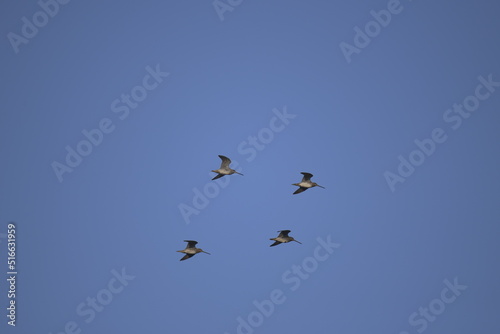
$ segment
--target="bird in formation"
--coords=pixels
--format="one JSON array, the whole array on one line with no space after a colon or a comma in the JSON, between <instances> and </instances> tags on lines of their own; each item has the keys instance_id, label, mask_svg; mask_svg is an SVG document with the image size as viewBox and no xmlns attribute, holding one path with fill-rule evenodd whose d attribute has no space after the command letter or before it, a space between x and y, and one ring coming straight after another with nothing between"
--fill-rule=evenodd
<instances>
[{"instance_id":1,"label":"bird in formation","mask_svg":"<svg viewBox=\"0 0 500 334\"><path fill-rule=\"evenodd\" d=\"M216 170L212 170L212 172L219 173L211 180L214 180L222 177L226 175L231 175L235 173L240 175L244 175L234 170L229 167L231 160L225 156L221 155L218 155L221 160L222 160L220 168Z\"/></svg>"},{"instance_id":2,"label":"bird in formation","mask_svg":"<svg viewBox=\"0 0 500 334\"><path fill-rule=\"evenodd\" d=\"M182 261L188 259L192 257L198 253L202 252L210 255L210 253L206 252L199 248L197 248L195 247L198 242L193 240L185 240L183 241L188 243L187 244L186 249L177 251L178 252L185 253L184 257L183 257L179 260Z\"/></svg>"},{"instance_id":3,"label":"bird in formation","mask_svg":"<svg viewBox=\"0 0 500 334\"><path fill-rule=\"evenodd\" d=\"M319 187L325 189L325 187L321 186L314 182L310 180L313 176L313 174L305 172L301 172L303 175L302 181L299 183L295 183L291 185L298 186L299 188L292 194L297 194L303 192L308 189L314 187L318 186Z\"/></svg>"},{"instance_id":4,"label":"bird in formation","mask_svg":"<svg viewBox=\"0 0 500 334\"><path fill-rule=\"evenodd\" d=\"M300 244L302 243L298 241L288 235L290 231L291 230L281 230L277 238L271 238L269 239L275 241L274 243L270 245L270 247L278 245L282 243L287 243L293 241L297 242Z\"/></svg>"},{"instance_id":5,"label":"bird in formation","mask_svg":"<svg viewBox=\"0 0 500 334\"><path fill-rule=\"evenodd\" d=\"M211 170L217 174L212 180L220 178L226 175L230 175L235 174L244 175L230 168L231 160L223 155L219 155L219 158L222 160L220 168L216 170ZM319 185L316 183L311 181L313 174L302 171L303 177L301 182L292 184L292 185L300 187L292 194L297 194L303 192L308 189L317 186L325 189L324 187ZM198 242L193 240L184 240L187 244L186 249L177 251L186 254L179 260L182 261L188 259L192 257L198 253L202 252L210 255L210 253L206 252L199 248L195 247ZM269 246L271 247L278 245L282 243L287 243L293 241L297 242L300 244L302 243L289 236L290 230L279 230L279 235L275 238L269 238L275 242Z\"/></svg>"}]
</instances>

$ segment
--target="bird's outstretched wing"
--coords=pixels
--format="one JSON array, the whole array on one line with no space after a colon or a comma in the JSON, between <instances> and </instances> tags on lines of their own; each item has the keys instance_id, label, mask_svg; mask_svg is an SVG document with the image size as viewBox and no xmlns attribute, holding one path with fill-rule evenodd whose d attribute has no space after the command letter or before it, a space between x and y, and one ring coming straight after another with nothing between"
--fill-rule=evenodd
<instances>
[{"instance_id":1,"label":"bird's outstretched wing","mask_svg":"<svg viewBox=\"0 0 500 334\"><path fill-rule=\"evenodd\" d=\"M186 248L195 248L195 245L199 242L192 240L185 240L183 241L188 243Z\"/></svg>"},{"instance_id":2,"label":"bird's outstretched wing","mask_svg":"<svg viewBox=\"0 0 500 334\"><path fill-rule=\"evenodd\" d=\"M290 230L282 230L277 232L281 232L280 233L278 237L288 237L288 234L292 231Z\"/></svg>"},{"instance_id":3,"label":"bird's outstretched wing","mask_svg":"<svg viewBox=\"0 0 500 334\"><path fill-rule=\"evenodd\" d=\"M281 244L281 242L277 241L274 242L274 243L269 246L271 247Z\"/></svg>"},{"instance_id":4,"label":"bird's outstretched wing","mask_svg":"<svg viewBox=\"0 0 500 334\"><path fill-rule=\"evenodd\" d=\"M217 175L213 178L211 179L214 180L218 179L224 176L224 174L219 174Z\"/></svg>"},{"instance_id":5,"label":"bird's outstretched wing","mask_svg":"<svg viewBox=\"0 0 500 334\"><path fill-rule=\"evenodd\" d=\"M309 188L301 187L300 187L292 194L298 194L302 192L303 192Z\"/></svg>"},{"instance_id":6,"label":"bird's outstretched wing","mask_svg":"<svg viewBox=\"0 0 500 334\"><path fill-rule=\"evenodd\" d=\"M300 173L304 175L302 181L302 182L306 182L310 180L313 176L313 174L305 172L302 172Z\"/></svg>"},{"instance_id":7,"label":"bird's outstretched wing","mask_svg":"<svg viewBox=\"0 0 500 334\"><path fill-rule=\"evenodd\" d=\"M190 258L195 255L193 254L186 254L179 260L182 261Z\"/></svg>"},{"instance_id":8,"label":"bird's outstretched wing","mask_svg":"<svg viewBox=\"0 0 500 334\"><path fill-rule=\"evenodd\" d=\"M218 155L221 160L222 160L221 165L221 169L223 169L228 168L231 162L231 160L225 156L221 155Z\"/></svg>"}]
</instances>

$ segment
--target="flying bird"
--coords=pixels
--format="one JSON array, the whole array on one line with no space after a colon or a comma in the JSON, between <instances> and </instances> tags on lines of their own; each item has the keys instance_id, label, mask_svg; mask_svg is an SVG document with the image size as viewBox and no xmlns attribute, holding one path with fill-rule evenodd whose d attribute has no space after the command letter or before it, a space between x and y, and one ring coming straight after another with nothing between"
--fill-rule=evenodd
<instances>
[{"instance_id":1,"label":"flying bird","mask_svg":"<svg viewBox=\"0 0 500 334\"><path fill-rule=\"evenodd\" d=\"M229 167L231 160L228 158L222 155L218 155L221 160L222 160L220 168L216 170L212 170L212 172L219 173L211 180L214 180L222 177L226 175L230 175L235 173L240 175L244 175L234 170Z\"/></svg>"},{"instance_id":2,"label":"flying bird","mask_svg":"<svg viewBox=\"0 0 500 334\"><path fill-rule=\"evenodd\" d=\"M302 243L296 240L292 237L288 236L290 230L281 230L278 236L278 237L269 239L275 241L274 243L270 245L270 247L278 245L282 243L287 243L291 241L294 241L299 243L300 244Z\"/></svg>"},{"instance_id":3,"label":"flying bird","mask_svg":"<svg viewBox=\"0 0 500 334\"><path fill-rule=\"evenodd\" d=\"M300 187L292 194L297 194L303 192L309 188L311 188L317 186L321 188L326 189L325 188L310 180L313 176L313 174L305 172L300 173L304 175L301 182L292 184L292 185Z\"/></svg>"},{"instance_id":4,"label":"flying bird","mask_svg":"<svg viewBox=\"0 0 500 334\"><path fill-rule=\"evenodd\" d=\"M188 259L192 257L196 254L202 252L210 255L210 253L206 252L199 248L196 248L195 245L199 242L192 240L185 240L183 241L188 243L185 249L177 251L178 252L185 253L184 257L183 257L179 260L182 261Z\"/></svg>"}]
</instances>

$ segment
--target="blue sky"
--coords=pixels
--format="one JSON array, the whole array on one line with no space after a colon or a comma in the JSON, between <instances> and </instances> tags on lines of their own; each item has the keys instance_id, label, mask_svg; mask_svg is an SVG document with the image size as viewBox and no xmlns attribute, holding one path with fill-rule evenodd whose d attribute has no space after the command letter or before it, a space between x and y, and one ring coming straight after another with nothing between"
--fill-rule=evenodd
<instances>
[{"instance_id":1,"label":"blue sky","mask_svg":"<svg viewBox=\"0 0 500 334\"><path fill-rule=\"evenodd\" d=\"M499 157L500 91L499 5L491 1L445 2L413 1L271 1L224 0L212 2L145 1L132 3L41 1L5 3L0 22L5 37L0 45L3 106L0 121L0 152L4 162L0 182L0 239L2 271L7 278L7 225L16 223L16 327L7 324L8 286L0 283L1 333L312 333L446 333L497 332L500 294L497 260L500 253ZM219 154L230 157L244 176L235 175L211 181L220 163ZM302 172L310 172L324 189L316 188L292 196ZM206 252L180 263L186 239L195 239ZM278 230L284 229L301 242L269 247Z\"/></svg>"}]
</instances>

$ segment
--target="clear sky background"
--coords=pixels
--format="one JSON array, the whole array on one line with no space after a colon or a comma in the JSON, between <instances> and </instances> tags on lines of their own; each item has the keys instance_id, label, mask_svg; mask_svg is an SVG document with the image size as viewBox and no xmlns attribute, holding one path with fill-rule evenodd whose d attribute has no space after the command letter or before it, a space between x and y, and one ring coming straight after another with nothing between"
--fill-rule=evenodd
<instances>
[{"instance_id":1,"label":"clear sky background","mask_svg":"<svg viewBox=\"0 0 500 334\"><path fill-rule=\"evenodd\" d=\"M379 27L370 11L388 10L388 1L232 1L220 16L211 1L76 1L47 7L54 17L36 13L42 10L37 1L7 1L0 12L2 39L0 146L2 160L0 214L1 277L7 277L6 224L17 223L17 327L7 325L7 281L0 280L1 333L353 333L497 333L500 329L499 217L500 79L500 5L493 1L401 1L398 7L391 2L391 21ZM59 181L53 162L66 165L67 146L76 151L85 134L101 126L109 132L100 137L95 130L92 150L71 172L63 171ZM245 176L233 175L211 182L220 163L219 154L229 156ZM443 129L433 153L423 159L414 140L428 140L436 128ZM324 189L316 188L292 196L302 172L310 172ZM180 263L185 239L193 239L212 255L201 254ZM301 242L269 247L278 230L284 229ZM401 157L419 164L413 172L397 177ZM40 27L20 43L34 14ZM465 102L472 111L464 117L449 108ZM319 239L337 244L330 255L321 245ZM364 31L367 24L372 38L355 37L357 27ZM357 46L347 58L340 46ZM272 297L278 303L264 302L264 312L255 305ZM122 100L122 96L135 95L140 102ZM491 75L492 85L476 88ZM392 172L393 190L385 177ZM148 73L160 70L157 81ZM286 122L276 119L286 111ZM95 310L87 303L96 298ZM83 141L79 150L90 149Z\"/></svg>"}]
</instances>

